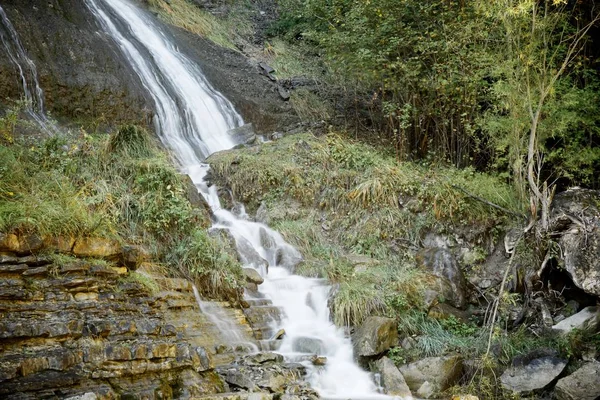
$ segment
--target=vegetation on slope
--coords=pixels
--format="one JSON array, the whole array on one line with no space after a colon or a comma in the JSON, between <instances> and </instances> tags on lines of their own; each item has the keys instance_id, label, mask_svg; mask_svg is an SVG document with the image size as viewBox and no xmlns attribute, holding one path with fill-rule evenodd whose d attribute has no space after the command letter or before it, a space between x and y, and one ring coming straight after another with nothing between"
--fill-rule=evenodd
<instances>
[{"instance_id":1,"label":"vegetation on slope","mask_svg":"<svg viewBox=\"0 0 600 400\"><path fill-rule=\"evenodd\" d=\"M513 180L523 200L526 196L528 163L534 162L534 172L550 184L557 180L561 186L578 185L598 187L597 172L600 167L600 114L594 105L599 103L597 49L590 39L598 30L598 13L591 4L558 0L529 1L521 0L468 1L412 0L405 1L377 0L361 2L344 0L316 1L283 0L280 4L281 17L272 28L272 33L293 43L301 41L313 47L331 75L337 76L337 96L346 98L346 120L351 121L361 135L370 130L374 136L385 135L402 159L421 158L430 155L458 166L472 166L493 171ZM533 141L533 152L528 156L530 135Z\"/></svg>"},{"instance_id":2,"label":"vegetation on slope","mask_svg":"<svg viewBox=\"0 0 600 400\"><path fill-rule=\"evenodd\" d=\"M186 182L166 154L144 129L126 125L110 135L89 135L84 132L68 136L56 136L41 142L13 138L7 131L0 147L0 232L32 232L42 236L99 237L114 239L126 243L143 245L156 255L170 274L187 276L195 280L203 293L216 297L235 297L243 282L239 263L225 251L223 244L206 234L209 221L205 210L193 207L188 200Z\"/></svg>"}]
</instances>

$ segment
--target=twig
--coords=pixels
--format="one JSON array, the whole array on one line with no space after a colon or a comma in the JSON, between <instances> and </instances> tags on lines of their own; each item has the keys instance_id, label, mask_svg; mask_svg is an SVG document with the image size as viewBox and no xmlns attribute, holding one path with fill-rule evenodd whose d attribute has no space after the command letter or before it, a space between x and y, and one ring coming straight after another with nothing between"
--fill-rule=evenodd
<instances>
[{"instance_id":1,"label":"twig","mask_svg":"<svg viewBox=\"0 0 600 400\"><path fill-rule=\"evenodd\" d=\"M451 185L452 187L461 191L468 196L486 204L492 207L500 210L506 213L519 217L523 219L528 219L525 215L505 208L489 201L471 193L465 189L459 186L455 185Z\"/></svg>"}]
</instances>

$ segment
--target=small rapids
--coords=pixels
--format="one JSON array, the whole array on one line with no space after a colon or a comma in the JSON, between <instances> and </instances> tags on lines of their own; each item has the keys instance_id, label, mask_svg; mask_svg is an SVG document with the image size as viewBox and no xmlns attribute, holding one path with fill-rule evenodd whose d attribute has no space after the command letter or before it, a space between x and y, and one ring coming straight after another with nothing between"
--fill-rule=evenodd
<instances>
[{"instance_id":1,"label":"small rapids","mask_svg":"<svg viewBox=\"0 0 600 400\"><path fill-rule=\"evenodd\" d=\"M244 212L238 214L222 209L214 187L208 187L204 181L209 167L202 161L212 153L232 148L236 144L227 131L243 124L243 120L230 103L210 85L196 65L178 50L168 37L156 24L150 16L126 0L85 0L104 32L118 44L154 100L157 112L156 129L163 144L172 150L182 170L190 176L213 210L215 218L214 228L227 229L235 239L243 259L248 260L247 267L255 268L264 278L264 283L259 286L259 295L270 300L284 311L283 321L275 329L284 328L286 333L279 352L292 361L317 352L328 359L324 367L318 368L305 361L311 385L325 398L354 399L389 398L378 393L378 388L370 375L355 364L351 342L331 321L327 304L330 288L324 280L305 278L292 273L294 265L302 258L299 252L285 241L281 235L263 224L251 221ZM222 330L230 329L217 312L199 299L203 311L217 319ZM256 253L269 263L269 270L251 261ZM231 333L233 342L239 342L240 338Z\"/></svg>"}]
</instances>

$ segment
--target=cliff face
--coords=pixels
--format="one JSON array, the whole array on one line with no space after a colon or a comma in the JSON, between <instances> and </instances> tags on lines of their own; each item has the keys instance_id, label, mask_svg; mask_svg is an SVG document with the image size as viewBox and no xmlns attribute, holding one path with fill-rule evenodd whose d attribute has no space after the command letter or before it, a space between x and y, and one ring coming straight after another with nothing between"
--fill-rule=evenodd
<instances>
[{"instance_id":1,"label":"cliff face","mask_svg":"<svg viewBox=\"0 0 600 400\"><path fill-rule=\"evenodd\" d=\"M75 0L55 0L47 1L25 0L6 0L2 5L15 28L26 51L37 67L41 86L44 91L47 109L54 117L93 121L101 119L109 119L113 122L128 121L142 121L145 117L144 109L150 110L151 105L141 84L128 64L123 60L117 47L106 35L98 34L94 19L83 1ZM18 71L7 57L0 57L0 98L19 98L21 91Z\"/></svg>"},{"instance_id":2,"label":"cliff face","mask_svg":"<svg viewBox=\"0 0 600 400\"><path fill-rule=\"evenodd\" d=\"M132 279L133 274L120 264L110 264L101 260L34 254L28 248L36 249L35 240L10 241L4 236L0 248L0 397L12 399L64 398L92 391L100 398L184 398L226 391L226 385L213 368L231 361L233 355L215 353L226 346L218 329L200 311L194 296L191 283L180 279L156 278L158 288L152 292L139 280ZM239 318L235 310L229 309L230 316Z\"/></svg>"},{"instance_id":3,"label":"cliff face","mask_svg":"<svg viewBox=\"0 0 600 400\"><path fill-rule=\"evenodd\" d=\"M138 77L111 38L101 30L83 0L5 0L2 5L18 34L25 50L37 67L41 86L45 94L46 107L52 116L66 122L83 122L89 124L116 125L120 123L150 124L154 105ZM240 52L225 49L203 38L178 28L164 25L163 29L174 37L182 52L199 65L213 86L229 98L247 122L252 122L259 131L270 131L296 121L290 106L279 97L277 85L259 73L257 66ZM0 99L19 99L21 95L20 79L16 68L7 57L0 57Z\"/></svg>"}]
</instances>

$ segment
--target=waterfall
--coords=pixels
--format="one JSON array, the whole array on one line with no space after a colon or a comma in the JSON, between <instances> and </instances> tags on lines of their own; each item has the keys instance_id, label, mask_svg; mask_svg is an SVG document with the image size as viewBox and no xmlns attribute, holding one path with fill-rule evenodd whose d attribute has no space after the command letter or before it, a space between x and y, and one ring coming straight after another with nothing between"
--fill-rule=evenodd
<instances>
[{"instance_id":1,"label":"waterfall","mask_svg":"<svg viewBox=\"0 0 600 400\"><path fill-rule=\"evenodd\" d=\"M252 249L269 263L268 271L252 263L246 266L257 268L265 280L259 287L260 294L284 310L284 318L280 325L287 331L279 352L288 358L300 360L299 356L311 354L301 343L318 345L318 353L329 358L326 367L318 369L309 362L304 362L309 372L309 382L324 398L362 399L383 398L369 374L354 364L351 341L331 322L327 305L329 288L323 280L305 278L291 273L291 266L300 259L300 254L277 233L265 225L250 221L221 208L214 188L209 189L203 181L208 168L203 162L205 157L217 151L232 148L235 144L226 131L244 123L230 103L208 83L197 66L181 53L149 15L135 7L127 0L86 0L89 7L105 31L120 47L154 100L157 112L156 125L157 132L164 145L172 150L183 171L188 173L213 210L216 219L215 228L227 229L237 241L251 244Z\"/></svg>"},{"instance_id":2,"label":"waterfall","mask_svg":"<svg viewBox=\"0 0 600 400\"><path fill-rule=\"evenodd\" d=\"M1 5L0 8L0 40L10 60L15 66L19 72L25 103L26 111L45 132L51 133L54 129L47 119L44 108L44 95L39 83L37 71L35 64L27 55L16 31Z\"/></svg>"}]
</instances>

